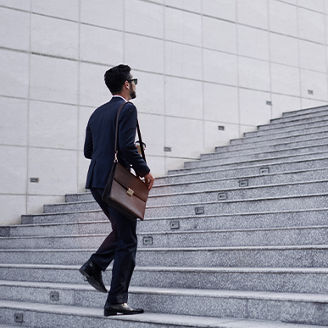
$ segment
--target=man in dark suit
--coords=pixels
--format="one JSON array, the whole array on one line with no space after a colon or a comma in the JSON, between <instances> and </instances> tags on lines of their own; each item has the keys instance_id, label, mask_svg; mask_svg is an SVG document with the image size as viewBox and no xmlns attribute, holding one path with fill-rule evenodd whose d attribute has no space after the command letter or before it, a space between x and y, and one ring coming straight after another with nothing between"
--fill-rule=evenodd
<instances>
[{"instance_id":1,"label":"man in dark suit","mask_svg":"<svg viewBox=\"0 0 328 328\"><path fill-rule=\"evenodd\" d=\"M134 309L127 304L128 296L128 290L135 263L137 245L136 226L136 220L129 219L122 213L108 205L101 199L114 159L114 149L116 114L121 105L136 97L136 89L137 79L132 78L130 66L124 65L119 65L108 70L104 75L105 83L113 96L111 100L96 109L90 117L86 129L86 135L84 147L84 156L91 160L87 176L86 188L91 190L92 195L111 222L112 231L103 242L96 252L92 254L90 258L79 270L96 290L107 293L107 289L104 285L101 271L105 271L109 264L114 260L112 274L111 287L104 308L104 316L113 315L118 313L127 314L142 313L144 309ZM137 116L137 111L135 106L130 102L124 106L119 117L118 150L118 161L128 169L132 167L139 176L144 178L149 190L153 186L154 179L147 164L138 152L135 143Z\"/></svg>"}]
</instances>

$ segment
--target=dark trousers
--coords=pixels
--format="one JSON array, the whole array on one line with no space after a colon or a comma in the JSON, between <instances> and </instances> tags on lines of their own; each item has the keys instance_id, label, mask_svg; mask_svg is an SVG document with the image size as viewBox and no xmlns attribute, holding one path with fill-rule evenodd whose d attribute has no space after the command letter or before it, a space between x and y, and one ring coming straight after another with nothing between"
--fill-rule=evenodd
<instances>
[{"instance_id":1,"label":"dark trousers","mask_svg":"<svg viewBox=\"0 0 328 328\"><path fill-rule=\"evenodd\" d=\"M95 253L94 252L90 258L103 272L114 259L112 274L111 286L108 295L107 302L111 304L126 303L128 299L128 289L135 265L135 260L137 247L136 222L127 218L124 214L106 204L101 197L104 189L98 188L91 188L91 193L110 221L112 226L112 231L106 238Z\"/></svg>"}]
</instances>

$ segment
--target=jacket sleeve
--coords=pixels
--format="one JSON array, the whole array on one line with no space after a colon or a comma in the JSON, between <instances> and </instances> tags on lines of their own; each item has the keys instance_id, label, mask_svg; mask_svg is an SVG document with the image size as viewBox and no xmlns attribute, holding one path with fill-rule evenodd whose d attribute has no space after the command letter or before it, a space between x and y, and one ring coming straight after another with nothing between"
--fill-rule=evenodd
<instances>
[{"instance_id":1,"label":"jacket sleeve","mask_svg":"<svg viewBox=\"0 0 328 328\"><path fill-rule=\"evenodd\" d=\"M88 123L86 129L85 141L84 146L84 156L89 159L92 159L93 149L92 136L90 126L88 121Z\"/></svg>"},{"instance_id":2,"label":"jacket sleeve","mask_svg":"<svg viewBox=\"0 0 328 328\"><path fill-rule=\"evenodd\" d=\"M150 170L145 161L139 154L135 145L135 141L137 120L137 111L135 106L131 103L126 105L125 106L120 114L119 123L119 128L118 145L120 157L122 157L130 164L134 170L139 176L143 177L150 172Z\"/></svg>"}]
</instances>

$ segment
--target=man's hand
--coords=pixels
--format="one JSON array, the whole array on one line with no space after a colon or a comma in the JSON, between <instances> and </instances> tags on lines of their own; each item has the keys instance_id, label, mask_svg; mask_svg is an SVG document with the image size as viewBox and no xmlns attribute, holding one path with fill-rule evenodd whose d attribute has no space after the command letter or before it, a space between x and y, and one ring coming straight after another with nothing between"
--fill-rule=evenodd
<instances>
[{"instance_id":1,"label":"man's hand","mask_svg":"<svg viewBox=\"0 0 328 328\"><path fill-rule=\"evenodd\" d=\"M145 178L145 182L148 187L148 189L149 191L152 187L154 182L154 178L151 173L147 173L149 174L145 175L144 180Z\"/></svg>"}]
</instances>

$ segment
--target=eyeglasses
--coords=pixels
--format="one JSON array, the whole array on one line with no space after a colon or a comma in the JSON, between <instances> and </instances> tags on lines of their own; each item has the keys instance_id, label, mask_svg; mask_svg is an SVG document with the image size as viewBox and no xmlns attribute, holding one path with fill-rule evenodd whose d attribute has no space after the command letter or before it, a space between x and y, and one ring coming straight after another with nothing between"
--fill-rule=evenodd
<instances>
[{"instance_id":1,"label":"eyeglasses","mask_svg":"<svg viewBox=\"0 0 328 328\"><path fill-rule=\"evenodd\" d=\"M135 85L137 85L138 79L136 78L132 79L129 79L128 82L134 82Z\"/></svg>"}]
</instances>

